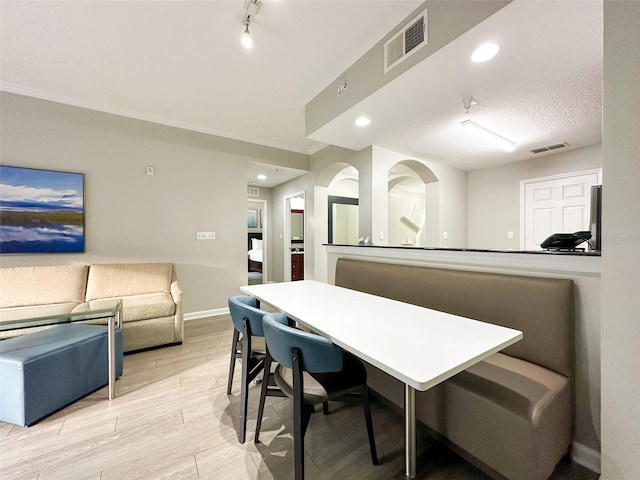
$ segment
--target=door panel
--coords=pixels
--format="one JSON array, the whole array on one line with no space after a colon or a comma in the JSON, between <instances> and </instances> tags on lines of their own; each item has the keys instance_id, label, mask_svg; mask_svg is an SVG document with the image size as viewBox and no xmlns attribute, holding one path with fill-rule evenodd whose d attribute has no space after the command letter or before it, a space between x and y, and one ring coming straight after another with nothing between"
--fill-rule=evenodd
<instances>
[{"instance_id":1,"label":"door panel","mask_svg":"<svg viewBox=\"0 0 640 480\"><path fill-rule=\"evenodd\" d=\"M599 179L599 172L582 172L554 178L523 180L524 219L523 223L524 231L522 235L525 250L540 250L540 243L553 233L571 233L583 230L589 230L590 214L590 187L601 183Z\"/></svg>"}]
</instances>

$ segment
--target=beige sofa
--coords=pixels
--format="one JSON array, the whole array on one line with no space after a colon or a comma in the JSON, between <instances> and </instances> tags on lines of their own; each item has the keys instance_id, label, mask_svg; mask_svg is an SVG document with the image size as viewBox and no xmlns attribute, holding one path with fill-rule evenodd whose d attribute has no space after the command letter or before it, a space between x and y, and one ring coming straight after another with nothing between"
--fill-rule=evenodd
<instances>
[{"instance_id":1,"label":"beige sofa","mask_svg":"<svg viewBox=\"0 0 640 480\"><path fill-rule=\"evenodd\" d=\"M107 299L120 298L123 303L123 319L124 351L129 352L159 346L181 343L183 339L183 316L182 293L178 285L175 265L170 263L133 263L129 264L109 264L9 267L0 268L0 322L31 317L63 314L85 308L87 303L94 306ZM9 331L0 333L0 339L25 333L25 331Z\"/></svg>"},{"instance_id":2,"label":"beige sofa","mask_svg":"<svg viewBox=\"0 0 640 480\"><path fill-rule=\"evenodd\" d=\"M525 336L522 340L425 392L418 392L416 397L417 417L436 436L494 478L505 478L515 480L541 480L549 478L558 462L569 450L573 436L574 408L574 309L573 284L572 280L520 276L361 261L340 258L336 265L335 284L341 286L521 330ZM399 406L403 405L403 388L402 383L368 364L368 383L374 391ZM416 361L420 361L420 352L415 352Z\"/></svg>"}]
</instances>

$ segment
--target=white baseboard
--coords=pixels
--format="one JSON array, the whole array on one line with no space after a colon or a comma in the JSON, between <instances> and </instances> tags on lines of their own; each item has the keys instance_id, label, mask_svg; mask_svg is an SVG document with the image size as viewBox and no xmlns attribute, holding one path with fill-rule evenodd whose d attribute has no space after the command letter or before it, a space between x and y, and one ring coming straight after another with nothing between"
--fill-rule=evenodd
<instances>
[{"instance_id":1,"label":"white baseboard","mask_svg":"<svg viewBox=\"0 0 640 480\"><path fill-rule=\"evenodd\" d=\"M601 456L600 452L594 450L580 443L574 442L571 454L572 461L596 473L601 473Z\"/></svg>"},{"instance_id":2,"label":"white baseboard","mask_svg":"<svg viewBox=\"0 0 640 480\"><path fill-rule=\"evenodd\" d=\"M215 316L229 314L229 308L219 308L221 309L216 309L194 312L184 314L184 320L186 321Z\"/></svg>"}]
</instances>

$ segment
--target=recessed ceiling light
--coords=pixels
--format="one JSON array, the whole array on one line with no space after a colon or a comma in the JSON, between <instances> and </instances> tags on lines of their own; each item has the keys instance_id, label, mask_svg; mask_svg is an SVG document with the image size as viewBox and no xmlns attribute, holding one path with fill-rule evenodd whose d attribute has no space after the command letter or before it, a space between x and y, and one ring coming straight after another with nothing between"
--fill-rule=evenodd
<instances>
[{"instance_id":1,"label":"recessed ceiling light","mask_svg":"<svg viewBox=\"0 0 640 480\"><path fill-rule=\"evenodd\" d=\"M260 180L265 180L267 178L266 175L262 174L261 174L256 177Z\"/></svg>"},{"instance_id":2,"label":"recessed ceiling light","mask_svg":"<svg viewBox=\"0 0 640 480\"><path fill-rule=\"evenodd\" d=\"M474 51L470 59L475 62L483 62L488 60L492 58L499 52L500 48L497 44L489 43L480 46Z\"/></svg>"},{"instance_id":3,"label":"recessed ceiling light","mask_svg":"<svg viewBox=\"0 0 640 480\"><path fill-rule=\"evenodd\" d=\"M371 122L372 121L368 118L364 116L360 116L362 117L358 117L355 121L355 124L358 126L366 126L370 124Z\"/></svg>"}]
</instances>

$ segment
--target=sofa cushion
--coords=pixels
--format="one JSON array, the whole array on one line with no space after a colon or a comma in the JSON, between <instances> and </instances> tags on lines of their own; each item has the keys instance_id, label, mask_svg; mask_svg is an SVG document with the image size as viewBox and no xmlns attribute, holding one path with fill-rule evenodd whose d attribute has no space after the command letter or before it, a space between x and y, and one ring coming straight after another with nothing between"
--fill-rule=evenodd
<instances>
[{"instance_id":1,"label":"sofa cushion","mask_svg":"<svg viewBox=\"0 0 640 480\"><path fill-rule=\"evenodd\" d=\"M172 276L172 263L142 263L140 264L92 264L89 269L86 294L86 301L107 298L120 298L135 295L161 292L169 294Z\"/></svg>"},{"instance_id":2,"label":"sofa cushion","mask_svg":"<svg viewBox=\"0 0 640 480\"><path fill-rule=\"evenodd\" d=\"M175 315L176 306L170 294L164 293L150 293L137 295L116 297L122 299L122 319L123 323L149 319L166 317ZM101 303L106 303L114 299L101 299L88 302L91 309L100 308Z\"/></svg>"},{"instance_id":3,"label":"sofa cushion","mask_svg":"<svg viewBox=\"0 0 640 480\"><path fill-rule=\"evenodd\" d=\"M59 303L57 304L28 306L7 308L0 309L0 323L11 320L22 320L32 318L50 316L64 314L71 312L79 304L75 303Z\"/></svg>"},{"instance_id":4,"label":"sofa cushion","mask_svg":"<svg viewBox=\"0 0 640 480\"><path fill-rule=\"evenodd\" d=\"M7 267L0 268L0 308L66 303L80 303L84 301L88 265L58 265L56 266Z\"/></svg>"}]
</instances>

